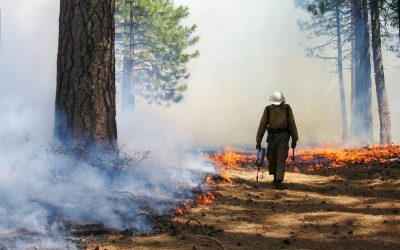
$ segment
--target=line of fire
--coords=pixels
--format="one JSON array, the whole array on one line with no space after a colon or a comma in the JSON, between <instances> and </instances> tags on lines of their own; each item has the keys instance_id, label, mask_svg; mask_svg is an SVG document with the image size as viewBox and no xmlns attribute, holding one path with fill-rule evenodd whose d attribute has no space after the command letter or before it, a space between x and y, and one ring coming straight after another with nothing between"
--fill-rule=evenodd
<instances>
[{"instance_id":1,"label":"line of fire","mask_svg":"<svg viewBox=\"0 0 400 250\"><path fill-rule=\"evenodd\" d=\"M180 249L400 249L400 85L400 0L251 0L247 1L123 0L1 0L0 5L0 178L0 250L59 250Z\"/></svg>"}]
</instances>

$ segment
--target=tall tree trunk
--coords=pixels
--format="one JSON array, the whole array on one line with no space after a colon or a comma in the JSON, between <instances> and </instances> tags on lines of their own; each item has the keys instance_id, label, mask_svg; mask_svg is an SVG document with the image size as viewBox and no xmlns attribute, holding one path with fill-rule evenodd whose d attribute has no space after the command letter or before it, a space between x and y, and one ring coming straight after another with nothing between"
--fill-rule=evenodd
<instances>
[{"instance_id":1,"label":"tall tree trunk","mask_svg":"<svg viewBox=\"0 0 400 250\"><path fill-rule=\"evenodd\" d=\"M372 108L372 92L371 65L370 32L368 6L368 0L363 0L362 3L363 28L363 38L362 65L364 73L363 78L364 80L362 86L362 96L365 96L365 99L362 100L362 105L365 105L365 108L363 110L365 116L364 118L365 134L364 141L369 144L373 142L373 131Z\"/></svg>"},{"instance_id":2,"label":"tall tree trunk","mask_svg":"<svg viewBox=\"0 0 400 250\"><path fill-rule=\"evenodd\" d=\"M132 77L133 63L134 45L135 39L134 28L135 24L134 15L134 8L135 0L130 0L130 13L129 17L130 18L126 17L125 21L127 25L126 28L127 29L125 34L128 34L128 38L123 41L129 43L126 44L123 52L123 74L122 107L123 110L134 110L135 100L134 93L132 93L132 89L133 84Z\"/></svg>"},{"instance_id":3,"label":"tall tree trunk","mask_svg":"<svg viewBox=\"0 0 400 250\"><path fill-rule=\"evenodd\" d=\"M345 142L346 141L348 137L347 122L347 112L346 108L345 91L344 89L343 70L342 45L341 38L341 30L340 9L340 2L341 1L337 0L335 10L336 21L337 47L338 57L337 61L339 80L340 100L341 104L342 124L342 138Z\"/></svg>"},{"instance_id":4,"label":"tall tree trunk","mask_svg":"<svg viewBox=\"0 0 400 250\"><path fill-rule=\"evenodd\" d=\"M115 147L117 138L115 98L115 70L114 39L115 27L114 18L115 4L114 0L100 1L78 0L60 0L59 39L57 63L57 83L55 107L55 122L54 135L67 147L85 146L92 146L102 148Z\"/></svg>"},{"instance_id":5,"label":"tall tree trunk","mask_svg":"<svg viewBox=\"0 0 400 250\"><path fill-rule=\"evenodd\" d=\"M352 126L352 133L359 142L364 144L368 144L372 142L373 132L372 127L371 94L371 74L370 51L368 17L367 4L366 0L358 1L360 0L352 0L352 4L354 19L354 25L355 29L354 36L355 62L355 107L352 122L355 122Z\"/></svg>"},{"instance_id":6,"label":"tall tree trunk","mask_svg":"<svg viewBox=\"0 0 400 250\"><path fill-rule=\"evenodd\" d=\"M372 46L374 68L376 89L378 104L379 117L380 125L380 144L387 144L391 143L391 127L390 114L386 91L385 83L384 70L381 49L381 43L380 24L379 15L380 11L379 6L379 0L370 0L371 24Z\"/></svg>"},{"instance_id":7,"label":"tall tree trunk","mask_svg":"<svg viewBox=\"0 0 400 250\"><path fill-rule=\"evenodd\" d=\"M354 33L355 35L354 16L354 8L352 8L351 11L351 35L350 33L351 39L351 66L350 64L351 70L351 103L350 101L351 109L351 117L350 130L351 134L354 134L356 121L355 123L355 86L355 41L354 43L355 38Z\"/></svg>"}]
</instances>

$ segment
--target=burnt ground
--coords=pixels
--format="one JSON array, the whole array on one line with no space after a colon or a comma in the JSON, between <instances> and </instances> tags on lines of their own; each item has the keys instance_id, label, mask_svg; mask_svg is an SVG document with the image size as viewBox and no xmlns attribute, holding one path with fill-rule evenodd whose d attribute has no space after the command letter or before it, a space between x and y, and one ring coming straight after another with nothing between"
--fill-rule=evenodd
<instances>
[{"instance_id":1,"label":"burnt ground","mask_svg":"<svg viewBox=\"0 0 400 250\"><path fill-rule=\"evenodd\" d=\"M400 249L400 161L396 159L386 163L352 164L342 168L324 168L310 172L299 173L291 172L286 175L287 190L280 191L272 189L271 178L264 169L260 175L260 183L255 182L256 171L251 165L241 171L233 171L234 184L214 184L216 199L211 203L193 208L185 214L171 219L160 226L166 232L154 235L132 236L115 233L109 233L86 237L87 249L224 249L393 249Z\"/></svg>"}]
</instances>

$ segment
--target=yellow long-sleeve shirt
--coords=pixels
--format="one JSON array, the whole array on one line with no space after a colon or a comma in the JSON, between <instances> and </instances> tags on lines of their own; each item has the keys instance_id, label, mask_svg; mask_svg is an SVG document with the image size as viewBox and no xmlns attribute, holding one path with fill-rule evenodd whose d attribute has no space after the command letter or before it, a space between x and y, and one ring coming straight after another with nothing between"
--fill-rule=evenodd
<instances>
[{"instance_id":1,"label":"yellow long-sleeve shirt","mask_svg":"<svg viewBox=\"0 0 400 250\"><path fill-rule=\"evenodd\" d=\"M296 125L293 113L291 107L287 104L282 104L280 105L270 105L265 108L261 119L257 133L256 140L257 144L260 144L267 128L277 129L281 128L285 128L289 127L290 134L293 141L298 141L298 134ZM289 122L287 121L286 108L288 109L289 113ZM268 112L268 108L270 111L270 121L268 121Z\"/></svg>"}]
</instances>

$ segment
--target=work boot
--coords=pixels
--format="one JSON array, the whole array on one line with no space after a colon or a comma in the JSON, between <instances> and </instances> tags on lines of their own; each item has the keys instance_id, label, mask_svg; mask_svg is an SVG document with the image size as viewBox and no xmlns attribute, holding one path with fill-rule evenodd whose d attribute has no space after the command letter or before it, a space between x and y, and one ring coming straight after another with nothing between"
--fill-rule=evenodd
<instances>
[{"instance_id":1,"label":"work boot","mask_svg":"<svg viewBox=\"0 0 400 250\"><path fill-rule=\"evenodd\" d=\"M283 184L282 181L276 181L274 184L275 189L282 190L286 189L286 185Z\"/></svg>"}]
</instances>

